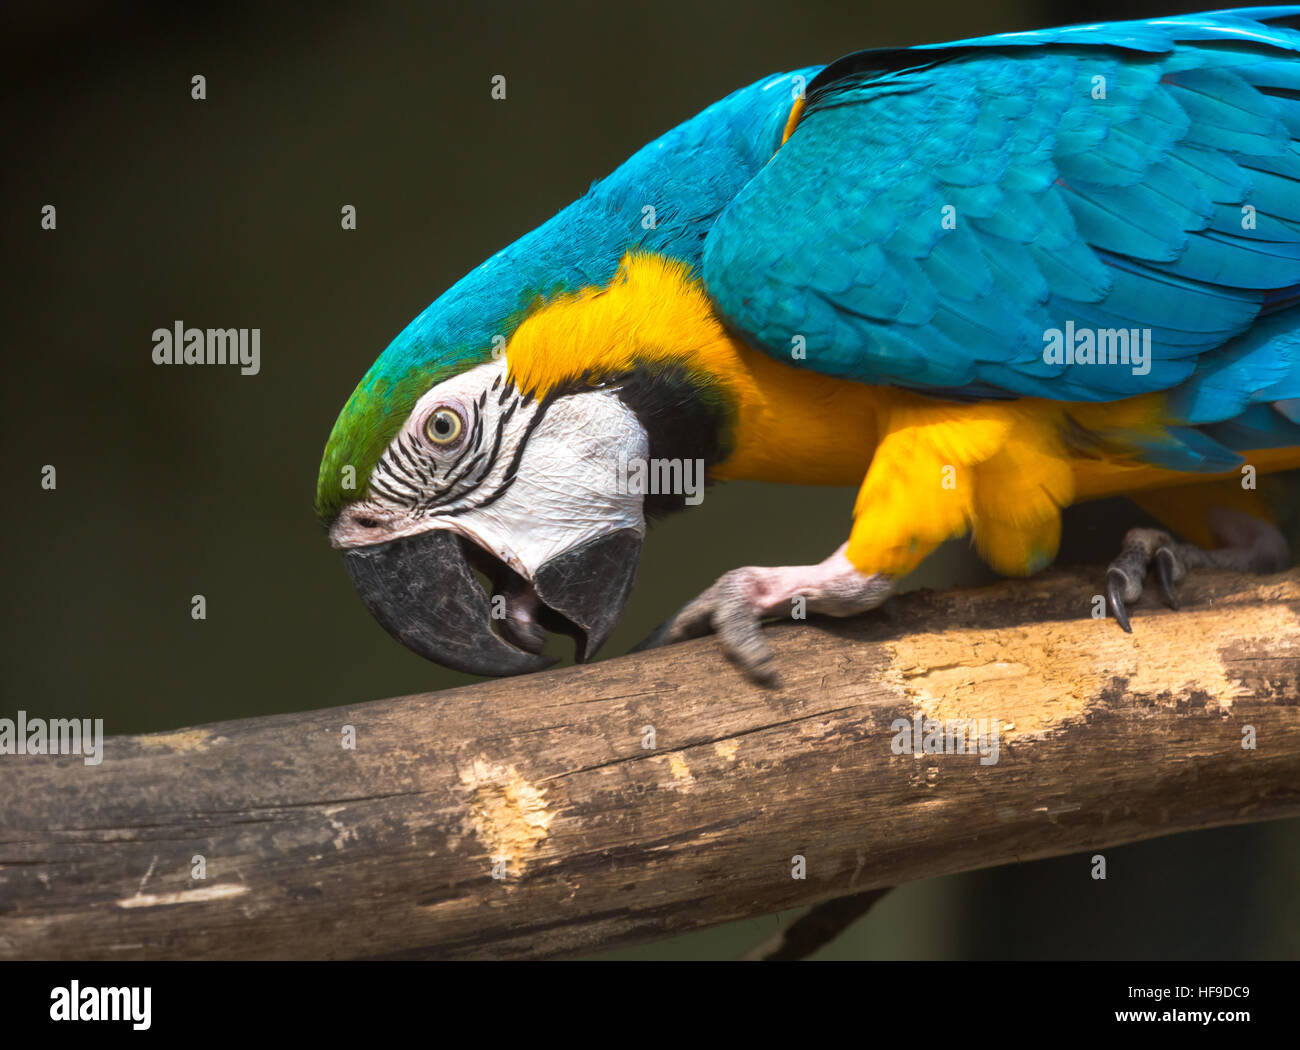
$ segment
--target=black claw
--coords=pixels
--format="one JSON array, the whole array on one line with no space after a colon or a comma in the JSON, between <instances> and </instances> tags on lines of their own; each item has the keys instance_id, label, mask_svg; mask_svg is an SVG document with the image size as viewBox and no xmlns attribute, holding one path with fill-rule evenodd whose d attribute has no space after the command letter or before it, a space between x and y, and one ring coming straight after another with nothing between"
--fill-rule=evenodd
<instances>
[{"instance_id":1,"label":"black claw","mask_svg":"<svg viewBox=\"0 0 1300 1050\"><path fill-rule=\"evenodd\" d=\"M1156 552L1156 563L1157 577L1166 602L1175 611L1180 610L1180 603L1173 586L1173 571L1175 564L1173 552L1163 547Z\"/></svg>"},{"instance_id":2,"label":"black claw","mask_svg":"<svg viewBox=\"0 0 1300 1050\"><path fill-rule=\"evenodd\" d=\"M1130 622L1125 607L1123 597L1123 590L1127 582L1126 578L1120 570L1110 569L1107 575L1107 601L1113 616L1124 631L1128 633L1132 633Z\"/></svg>"}]
</instances>

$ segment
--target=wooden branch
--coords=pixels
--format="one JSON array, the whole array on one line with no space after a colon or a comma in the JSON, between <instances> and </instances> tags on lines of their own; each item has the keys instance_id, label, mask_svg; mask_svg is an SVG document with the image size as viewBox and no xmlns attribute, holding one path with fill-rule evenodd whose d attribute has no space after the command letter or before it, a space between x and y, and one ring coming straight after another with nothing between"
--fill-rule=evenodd
<instances>
[{"instance_id":1,"label":"wooden branch","mask_svg":"<svg viewBox=\"0 0 1300 1050\"><path fill-rule=\"evenodd\" d=\"M425 695L108 740L101 766L73 757L0 756L0 955L19 958L530 957L580 954L946 873L1105 847L1183 830L1300 814L1300 569L1269 578L1194 575L1177 614L1150 599L1135 610L1132 636L1089 614L1103 572L1093 567L980 589L904 595L887 614L770 628L784 687L770 691L748 685L709 639L587 666ZM936 719L989 718L1000 724L996 764L968 754L894 754L895 722L919 712ZM342 747L343 727L355 726L356 748ZM796 855L805 858L806 879L792 878ZM191 877L201 855L207 877Z\"/></svg>"}]
</instances>

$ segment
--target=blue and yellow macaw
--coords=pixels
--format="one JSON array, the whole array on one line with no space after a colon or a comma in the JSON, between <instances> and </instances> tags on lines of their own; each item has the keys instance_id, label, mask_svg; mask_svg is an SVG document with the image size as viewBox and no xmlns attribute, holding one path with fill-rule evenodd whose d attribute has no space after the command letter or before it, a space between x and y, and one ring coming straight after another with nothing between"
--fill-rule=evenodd
<instances>
[{"instance_id":1,"label":"blue and yellow macaw","mask_svg":"<svg viewBox=\"0 0 1300 1050\"><path fill-rule=\"evenodd\" d=\"M858 52L829 65L774 76L723 99L642 149L578 200L467 275L412 321L370 368L338 418L320 466L317 508L372 614L405 645L438 663L485 675L540 669L546 631L571 633L583 660L607 638L632 587L647 517L694 502L681 479L699 462L711 482L738 478L860 487L848 541L820 565L731 571L665 625L660 642L716 630L730 654L758 678L772 669L759 624L802 596L807 610L845 616L874 607L942 541L969 533L988 564L1005 574L1033 574L1055 557L1064 506L1112 494L1130 494L1182 536L1136 528L1107 574L1111 609L1124 628L1150 566L1172 605L1185 571L1205 565L1271 572L1287 565L1288 548L1248 478L1300 466L1300 33L1300 7L1253 9L1002 35L931 46Z\"/></svg>"}]
</instances>

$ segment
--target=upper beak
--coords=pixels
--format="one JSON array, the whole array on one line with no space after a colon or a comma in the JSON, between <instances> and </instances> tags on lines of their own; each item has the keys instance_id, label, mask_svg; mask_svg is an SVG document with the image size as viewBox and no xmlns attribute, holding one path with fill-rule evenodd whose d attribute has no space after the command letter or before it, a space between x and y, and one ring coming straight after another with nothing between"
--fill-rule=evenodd
<instances>
[{"instance_id":1,"label":"upper beak","mask_svg":"<svg viewBox=\"0 0 1300 1050\"><path fill-rule=\"evenodd\" d=\"M556 661L551 657L519 649L493 631L491 599L479 582L465 552L468 541L449 531L436 530L371 546L348 549L344 554L346 567L367 608L390 634L416 653L442 665L470 673L491 676L514 675L543 669ZM543 604L562 619L558 627L575 635L578 661L588 660L615 627L635 579L642 540L638 531L622 529L559 553L539 567L530 584Z\"/></svg>"}]
</instances>

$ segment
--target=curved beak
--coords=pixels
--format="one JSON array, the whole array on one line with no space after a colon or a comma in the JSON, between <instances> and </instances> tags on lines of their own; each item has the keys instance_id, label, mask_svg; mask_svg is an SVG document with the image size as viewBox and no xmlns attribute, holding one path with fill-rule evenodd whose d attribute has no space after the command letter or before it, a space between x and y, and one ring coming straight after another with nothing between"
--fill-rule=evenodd
<instances>
[{"instance_id":1,"label":"curved beak","mask_svg":"<svg viewBox=\"0 0 1300 1050\"><path fill-rule=\"evenodd\" d=\"M465 548L468 541L449 531L433 530L422 534L344 551L347 570L366 607L389 633L408 648L431 661L460 671L487 676L513 675L540 670L556 662L552 657L522 650L492 630L492 602L476 576ZM634 583L642 539L636 530L622 529L559 553L540 566L530 582L535 595L551 614L547 624L574 636L578 661L590 659L616 625Z\"/></svg>"}]
</instances>

